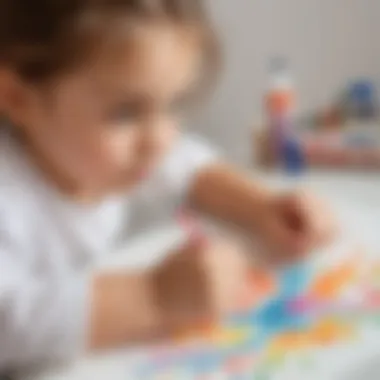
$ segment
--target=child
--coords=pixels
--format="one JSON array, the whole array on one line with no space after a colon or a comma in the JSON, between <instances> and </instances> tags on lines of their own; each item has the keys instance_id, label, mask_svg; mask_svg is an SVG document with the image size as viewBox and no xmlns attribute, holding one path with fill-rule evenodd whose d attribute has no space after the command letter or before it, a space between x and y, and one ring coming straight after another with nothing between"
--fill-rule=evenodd
<instances>
[{"instance_id":1,"label":"child","mask_svg":"<svg viewBox=\"0 0 380 380\"><path fill-rule=\"evenodd\" d=\"M145 190L160 205L170 199L175 206L180 202L205 215L230 222L248 234L257 235L278 256L267 259L291 260L326 241L331 232L329 220L322 205L303 194L282 195L271 192L219 161L211 151L199 143L180 138L177 129L182 104L215 72L216 45L201 0L0 0L0 111L7 121L2 128L0 140L0 370L74 357L82 351L111 347L164 334L174 328L215 316L229 309L242 283L247 266L242 255L225 248L221 250L199 235L159 266L143 272L92 273L90 269L99 256L109 253L126 233L138 215L133 214L134 202Z\"/></svg>"}]
</instances>

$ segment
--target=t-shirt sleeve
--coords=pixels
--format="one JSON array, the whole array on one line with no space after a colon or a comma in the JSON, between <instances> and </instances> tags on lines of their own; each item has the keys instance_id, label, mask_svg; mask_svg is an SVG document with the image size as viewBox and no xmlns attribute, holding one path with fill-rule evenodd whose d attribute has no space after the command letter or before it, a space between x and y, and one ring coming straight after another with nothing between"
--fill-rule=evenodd
<instances>
[{"instance_id":1,"label":"t-shirt sleeve","mask_svg":"<svg viewBox=\"0 0 380 380\"><path fill-rule=\"evenodd\" d=\"M213 147L200 137L187 135L183 137L168 156L163 167L163 174L166 185L169 188L169 192L176 195L178 199L185 199L192 184L196 176L202 169L215 163L220 159L220 153Z\"/></svg>"},{"instance_id":2,"label":"t-shirt sleeve","mask_svg":"<svg viewBox=\"0 0 380 380\"><path fill-rule=\"evenodd\" d=\"M67 361L74 358L83 351L86 339L90 282L89 277L64 274L47 261L39 261L22 247L28 247L28 243L20 240L22 235L11 227L15 224L8 218L7 213L0 203L0 266L1 270L0 281L0 372L4 370L21 368L36 364Z\"/></svg>"}]
</instances>

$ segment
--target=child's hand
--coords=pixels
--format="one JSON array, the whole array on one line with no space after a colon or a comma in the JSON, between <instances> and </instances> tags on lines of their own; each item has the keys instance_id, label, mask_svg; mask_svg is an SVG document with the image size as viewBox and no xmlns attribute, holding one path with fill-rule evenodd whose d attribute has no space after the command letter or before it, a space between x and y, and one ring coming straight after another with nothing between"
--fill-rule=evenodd
<instances>
[{"instance_id":1,"label":"child's hand","mask_svg":"<svg viewBox=\"0 0 380 380\"><path fill-rule=\"evenodd\" d=\"M274 252L273 257L268 258L278 262L286 262L298 259L312 250L329 243L333 238L336 231L336 227L334 219L326 204L322 201L309 193L303 192L295 192L285 195L275 195L271 197L263 211L261 226L259 226L259 232L270 252Z\"/></svg>"},{"instance_id":2,"label":"child's hand","mask_svg":"<svg viewBox=\"0 0 380 380\"><path fill-rule=\"evenodd\" d=\"M251 174L241 173L234 168L224 164L217 164L202 171L197 177L190 195L190 202L198 211L216 219L224 221L253 237L258 238L263 243L259 250L272 253L268 256L263 253L263 258L279 263L292 261L329 242L335 233L334 221L325 204L306 192L298 192L285 195L276 195L264 185L253 180Z\"/></svg>"},{"instance_id":3,"label":"child's hand","mask_svg":"<svg viewBox=\"0 0 380 380\"><path fill-rule=\"evenodd\" d=\"M156 272L154 278L154 290L158 306L163 319L163 324L169 330L180 328L195 326L199 323L207 322L223 314L233 310L237 305L237 300L247 282L248 268L248 259L237 248L222 242L217 244L197 242L191 242L182 251L169 258Z\"/></svg>"}]
</instances>

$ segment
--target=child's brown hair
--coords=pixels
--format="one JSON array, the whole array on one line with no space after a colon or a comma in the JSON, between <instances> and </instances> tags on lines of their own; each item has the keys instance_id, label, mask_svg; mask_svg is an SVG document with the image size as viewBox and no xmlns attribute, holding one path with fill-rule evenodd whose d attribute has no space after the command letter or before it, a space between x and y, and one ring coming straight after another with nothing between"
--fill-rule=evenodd
<instances>
[{"instance_id":1,"label":"child's brown hair","mask_svg":"<svg viewBox=\"0 0 380 380\"><path fill-rule=\"evenodd\" d=\"M205 69L208 78L215 71L218 53L217 44L208 19L202 0L0 0L0 66L7 66L16 72L24 79L31 82L39 82L48 80L61 73L68 71L85 62L89 52L100 43L102 36L113 31L119 20L129 20L133 22L156 20L168 21L176 24L194 26L201 33L205 56Z\"/></svg>"}]
</instances>

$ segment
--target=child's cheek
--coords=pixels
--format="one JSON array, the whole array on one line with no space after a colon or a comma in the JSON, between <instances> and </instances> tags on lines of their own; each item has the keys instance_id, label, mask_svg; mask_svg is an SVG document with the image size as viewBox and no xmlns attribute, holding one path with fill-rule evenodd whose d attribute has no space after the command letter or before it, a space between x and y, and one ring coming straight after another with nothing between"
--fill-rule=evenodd
<instances>
[{"instance_id":1,"label":"child's cheek","mask_svg":"<svg viewBox=\"0 0 380 380\"><path fill-rule=\"evenodd\" d=\"M102 150L102 156L105 161L107 161L110 166L119 167L124 167L130 165L137 153L137 137L132 128L124 130L105 132L101 137L100 145Z\"/></svg>"}]
</instances>

